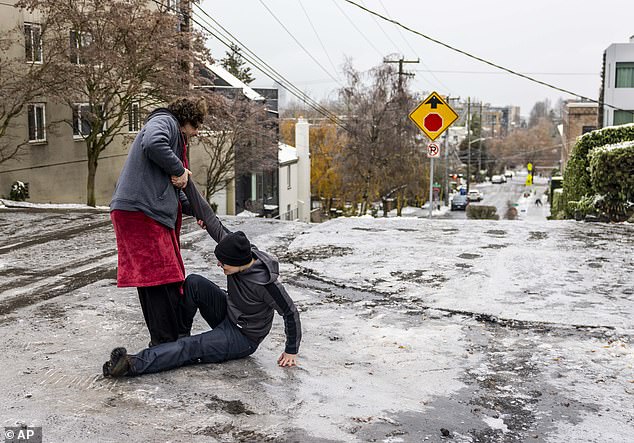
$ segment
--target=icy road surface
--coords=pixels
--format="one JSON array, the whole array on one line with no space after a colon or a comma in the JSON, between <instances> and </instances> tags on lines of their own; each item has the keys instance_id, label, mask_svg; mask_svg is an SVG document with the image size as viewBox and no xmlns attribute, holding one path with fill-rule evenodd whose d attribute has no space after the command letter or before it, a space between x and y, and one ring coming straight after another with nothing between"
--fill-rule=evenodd
<instances>
[{"instance_id":1,"label":"icy road surface","mask_svg":"<svg viewBox=\"0 0 634 443\"><path fill-rule=\"evenodd\" d=\"M222 218L231 229L243 229L255 244L280 256L285 284L302 312L303 337L299 368L280 369L275 362L284 344L283 324L277 316L272 332L252 357L218 365L200 365L137 378L112 380L101 377L101 365L113 347L123 345L133 352L147 345L148 337L135 290L116 288L116 248L107 212L74 209L0 210L0 344L2 354L0 426L20 424L43 427L44 441L251 442L281 441L304 442L629 442L634 434L634 355L631 345L634 328L634 226L625 224L616 225L537 221L497 221L343 218L319 225L230 217ZM188 219L182 238L187 273L201 273L221 285L225 278L214 265L213 242ZM204 331L205 323L198 318L194 329Z\"/></svg>"}]
</instances>

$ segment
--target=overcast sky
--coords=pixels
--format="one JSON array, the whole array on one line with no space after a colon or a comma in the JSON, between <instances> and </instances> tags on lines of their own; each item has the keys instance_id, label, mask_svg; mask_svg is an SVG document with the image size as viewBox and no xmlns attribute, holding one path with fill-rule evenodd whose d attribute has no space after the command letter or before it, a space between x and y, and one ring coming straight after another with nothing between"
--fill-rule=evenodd
<instances>
[{"instance_id":1,"label":"overcast sky","mask_svg":"<svg viewBox=\"0 0 634 443\"><path fill-rule=\"evenodd\" d=\"M416 73L412 86L419 92L436 91L444 95L471 97L497 106L512 105L521 106L521 115L527 115L535 102L548 97L554 104L559 97L572 97L511 75L452 51L373 16L341 0L204 0L201 6L245 45L297 86L317 100L333 94L339 86L330 76L341 79L341 67L346 57L351 57L357 70L366 70L380 63L387 54L400 53L408 59L421 59L419 64L406 65L406 69ZM361 4L433 38L503 66L535 77L541 80L592 98L598 98L603 51L612 43L626 43L634 32L634 0L577 1L551 0L514 1L510 0L356 0ZM264 7L263 2L325 69L312 60ZM212 37L209 44L215 58L223 58L226 47ZM256 70L254 86L272 86L272 81Z\"/></svg>"}]
</instances>

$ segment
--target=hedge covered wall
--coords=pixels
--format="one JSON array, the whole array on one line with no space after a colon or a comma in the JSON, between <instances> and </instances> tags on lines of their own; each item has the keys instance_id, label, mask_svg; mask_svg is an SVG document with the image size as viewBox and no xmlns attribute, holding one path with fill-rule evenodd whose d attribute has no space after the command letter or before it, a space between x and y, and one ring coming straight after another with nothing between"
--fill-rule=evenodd
<instances>
[{"instance_id":1,"label":"hedge covered wall","mask_svg":"<svg viewBox=\"0 0 634 443\"><path fill-rule=\"evenodd\" d=\"M580 137L574 147L564 173L563 194L560 206L564 208L565 216L570 218L576 216L575 212L580 206L578 202L584 201L583 207L587 209L587 203L591 198L595 203L596 209L602 212L607 212L611 219L615 219L612 215L618 215L614 211L619 212L627 207L627 202L632 200L631 188L628 187L634 173L631 166L632 156L632 147L625 142L634 141L634 124L610 127L588 133ZM594 158L594 175L591 175L591 158ZM613 192L613 186L618 187L619 191ZM631 192L628 197L627 188Z\"/></svg>"},{"instance_id":2,"label":"hedge covered wall","mask_svg":"<svg viewBox=\"0 0 634 443\"><path fill-rule=\"evenodd\" d=\"M596 209L606 213L612 220L621 220L627 217L630 202L634 202L634 141L600 147L591 150L588 157L589 161L590 179L593 191L596 196L595 203Z\"/></svg>"}]
</instances>

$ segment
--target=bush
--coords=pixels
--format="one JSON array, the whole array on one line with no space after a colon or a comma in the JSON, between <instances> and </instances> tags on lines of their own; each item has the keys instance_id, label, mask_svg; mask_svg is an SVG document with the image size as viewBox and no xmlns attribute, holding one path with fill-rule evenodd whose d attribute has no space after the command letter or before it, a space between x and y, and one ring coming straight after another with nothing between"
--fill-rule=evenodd
<instances>
[{"instance_id":1,"label":"bush","mask_svg":"<svg viewBox=\"0 0 634 443\"><path fill-rule=\"evenodd\" d=\"M611 221L623 221L627 219L630 206L630 202L634 201L634 142L625 142L615 145L609 145L593 149L589 154L590 176L593 192L597 197L594 202L594 207L608 216Z\"/></svg>"},{"instance_id":2,"label":"bush","mask_svg":"<svg viewBox=\"0 0 634 443\"><path fill-rule=\"evenodd\" d=\"M568 211L572 208L568 206L567 202L572 201L580 201L583 197L594 194L591 181L589 160L588 155L593 148L621 143L625 141L634 141L634 124L630 124L614 127L610 127L587 133L580 137L574 147L572 153L565 170L563 187L564 191L563 197L566 216L571 217L575 214Z\"/></svg>"},{"instance_id":3,"label":"bush","mask_svg":"<svg viewBox=\"0 0 634 443\"><path fill-rule=\"evenodd\" d=\"M587 215L597 216L597 211L594 205L596 199L592 196L587 196L577 201L568 201L567 204L566 213L572 214L573 218L579 221L584 220Z\"/></svg>"},{"instance_id":4,"label":"bush","mask_svg":"<svg viewBox=\"0 0 634 443\"><path fill-rule=\"evenodd\" d=\"M17 181L12 184L10 192L10 199L14 201L25 201L29 196L28 185L21 181Z\"/></svg>"},{"instance_id":5,"label":"bush","mask_svg":"<svg viewBox=\"0 0 634 443\"><path fill-rule=\"evenodd\" d=\"M551 209L551 214L550 218L558 220L565 218L564 204L563 193L563 188L558 188L553 191L551 204L550 211Z\"/></svg>"},{"instance_id":6,"label":"bush","mask_svg":"<svg viewBox=\"0 0 634 443\"><path fill-rule=\"evenodd\" d=\"M482 219L499 220L499 215L495 214L497 210L495 206L475 205L467 205L467 218L472 219Z\"/></svg>"}]
</instances>

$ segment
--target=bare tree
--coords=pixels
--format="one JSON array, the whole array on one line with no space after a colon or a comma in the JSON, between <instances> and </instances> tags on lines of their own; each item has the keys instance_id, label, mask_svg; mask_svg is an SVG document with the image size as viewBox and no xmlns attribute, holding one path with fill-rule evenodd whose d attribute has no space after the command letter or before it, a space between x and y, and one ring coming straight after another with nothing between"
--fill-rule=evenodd
<instances>
[{"instance_id":1,"label":"bare tree","mask_svg":"<svg viewBox=\"0 0 634 443\"><path fill-rule=\"evenodd\" d=\"M88 163L87 205L95 206L95 179L99 158L116 137L128 132L130 114L139 114L184 92L195 81L191 67L196 59L208 58L202 35L186 31L184 16L157 8L155 2L144 0L69 0L62 2L55 0L21 0L17 5L30 10L38 10L43 18L43 39L46 46L66 49L64 54L50 54L50 61L57 69L64 84L49 93L51 97L73 109L73 118L67 122L73 127L74 134L83 137L86 143Z\"/></svg>"},{"instance_id":2,"label":"bare tree","mask_svg":"<svg viewBox=\"0 0 634 443\"><path fill-rule=\"evenodd\" d=\"M41 33L41 28L29 29L18 27L5 32L0 35L0 164L20 156L22 149L29 141L25 136L10 132L10 128L20 119L23 118L25 109L28 104L37 100L48 91L56 88L62 83L55 66L51 63L49 57L43 58L42 53L51 54L60 51L56 48L42 48Z\"/></svg>"},{"instance_id":3,"label":"bare tree","mask_svg":"<svg viewBox=\"0 0 634 443\"><path fill-rule=\"evenodd\" d=\"M268 114L263 104L249 100L241 96L230 99L215 93L208 94L209 116L205 124L207 131L199 137L199 141L207 155L209 160L205 166L206 174L205 192L207 200L214 194L226 187L228 182L245 173L253 171L269 171L277 167L277 153L278 149L276 123Z\"/></svg>"},{"instance_id":4,"label":"bare tree","mask_svg":"<svg viewBox=\"0 0 634 443\"><path fill-rule=\"evenodd\" d=\"M412 96L407 93L407 79L399 81L398 74L391 65L382 64L369 71L369 82L364 82L363 76L348 63L344 69L348 84L340 90L340 97L344 108L346 125L348 129L347 144L343 160L348 173L344 179L347 186L358 191L361 202L360 214L365 214L373 199L386 196L395 189L403 189L409 183L407 163L414 150L414 126L407 122L407 116L413 104Z\"/></svg>"},{"instance_id":5,"label":"bare tree","mask_svg":"<svg viewBox=\"0 0 634 443\"><path fill-rule=\"evenodd\" d=\"M491 143L491 150L492 158L495 163L494 171L502 171L509 166L520 165L525 165L528 163L539 164L543 166L556 166L560 157L561 139L552 120L547 117L538 118L531 128L524 128L516 130L503 139L495 141Z\"/></svg>"}]
</instances>

